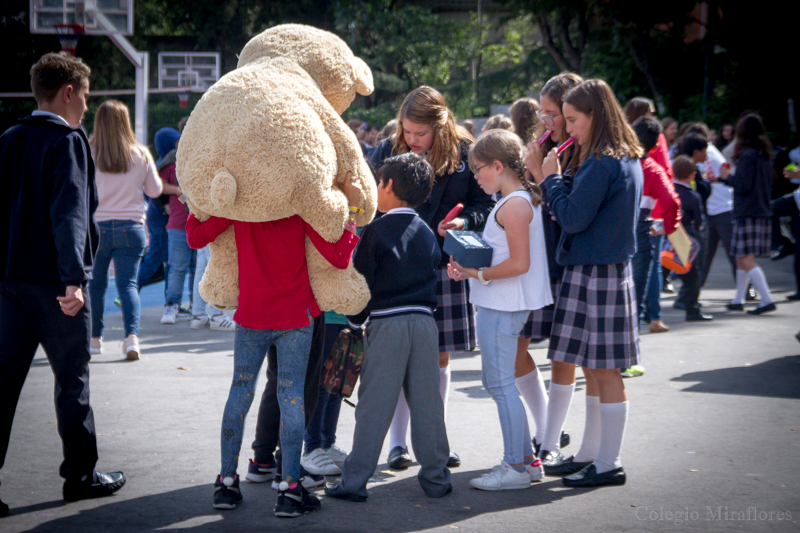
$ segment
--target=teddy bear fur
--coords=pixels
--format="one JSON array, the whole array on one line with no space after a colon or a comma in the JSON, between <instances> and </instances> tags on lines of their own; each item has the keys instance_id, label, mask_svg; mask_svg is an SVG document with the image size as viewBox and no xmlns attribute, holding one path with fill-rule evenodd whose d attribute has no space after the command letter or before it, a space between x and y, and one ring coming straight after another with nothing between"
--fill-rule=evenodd
<instances>
[{"instance_id":1,"label":"teddy bear fur","mask_svg":"<svg viewBox=\"0 0 800 533\"><path fill-rule=\"evenodd\" d=\"M371 71L338 36L309 26L291 24L274 27L252 38L240 53L237 69L225 75L205 93L193 111L179 142L176 172L192 213L202 221L212 215L245 222L272 221L300 214L326 241L335 242L341 237L349 217L349 205L342 191L333 185L334 179L342 183L348 171L360 181L363 190L357 206L365 211L356 217L357 226L365 225L373 218L377 205L376 185L355 135L339 116L352 103L356 93L367 95L374 89ZM306 238L306 251L310 283L320 308L346 314L359 313L369 301L369 290L363 277L351 265L344 271L331 266ZM224 310L238 306L238 264L233 226L210 244L211 258L199 287L203 299Z\"/></svg>"}]
</instances>

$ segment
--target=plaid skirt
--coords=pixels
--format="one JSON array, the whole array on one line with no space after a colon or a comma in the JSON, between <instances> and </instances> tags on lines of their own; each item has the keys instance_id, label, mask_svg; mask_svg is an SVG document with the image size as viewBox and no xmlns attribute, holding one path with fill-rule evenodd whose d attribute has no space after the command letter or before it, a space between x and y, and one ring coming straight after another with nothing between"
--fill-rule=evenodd
<instances>
[{"instance_id":1,"label":"plaid skirt","mask_svg":"<svg viewBox=\"0 0 800 533\"><path fill-rule=\"evenodd\" d=\"M439 352L447 352L472 350L476 345L475 307L468 302L469 284L465 281L455 281L449 278L446 266L438 268L438 278L436 286L436 293L438 304L434 314L439 333Z\"/></svg>"},{"instance_id":2,"label":"plaid skirt","mask_svg":"<svg viewBox=\"0 0 800 533\"><path fill-rule=\"evenodd\" d=\"M635 294L631 262L606 265L575 265L566 267L556 301L548 355L549 359L594 369L628 368L639 363L640 357Z\"/></svg>"},{"instance_id":3,"label":"plaid skirt","mask_svg":"<svg viewBox=\"0 0 800 533\"><path fill-rule=\"evenodd\" d=\"M731 254L735 257L741 257L751 255L759 257L769 255L771 238L772 221L770 217L758 218L747 217L733 220L733 228L731 250Z\"/></svg>"},{"instance_id":4,"label":"plaid skirt","mask_svg":"<svg viewBox=\"0 0 800 533\"><path fill-rule=\"evenodd\" d=\"M550 338L555 306L555 303L537 310L531 311L523 328L519 335L520 338L532 339L537 342L545 339ZM557 299L561 283L561 279L553 280L551 277L551 289L554 301Z\"/></svg>"}]
</instances>

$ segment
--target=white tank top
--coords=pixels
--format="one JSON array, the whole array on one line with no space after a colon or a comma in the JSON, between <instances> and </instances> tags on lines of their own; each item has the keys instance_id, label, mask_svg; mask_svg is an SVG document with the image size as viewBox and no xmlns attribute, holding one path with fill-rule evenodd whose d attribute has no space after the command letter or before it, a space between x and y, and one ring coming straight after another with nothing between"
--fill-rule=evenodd
<instances>
[{"instance_id":1,"label":"white tank top","mask_svg":"<svg viewBox=\"0 0 800 533\"><path fill-rule=\"evenodd\" d=\"M470 278L470 302L474 305L490 309L508 312L539 309L553 303L550 284L541 209L532 205L533 217L529 227L530 268L525 274L511 278L491 280L488 285L483 285L478 279ZM483 240L493 248L492 267L511 257L505 232L496 219L496 214L508 199L516 196L523 197L530 203L530 194L525 190L513 192L498 202L488 217L483 235Z\"/></svg>"}]
</instances>

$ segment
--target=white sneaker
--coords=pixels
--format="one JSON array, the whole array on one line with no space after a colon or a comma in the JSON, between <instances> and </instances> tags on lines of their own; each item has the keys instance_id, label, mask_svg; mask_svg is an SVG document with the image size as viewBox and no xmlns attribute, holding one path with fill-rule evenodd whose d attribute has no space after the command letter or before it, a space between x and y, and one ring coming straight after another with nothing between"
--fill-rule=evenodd
<instances>
[{"instance_id":1,"label":"white sneaker","mask_svg":"<svg viewBox=\"0 0 800 533\"><path fill-rule=\"evenodd\" d=\"M543 466L540 459L535 458L533 462L526 465L526 469L529 476L531 482L538 481L542 479L544 475L544 471Z\"/></svg>"},{"instance_id":2,"label":"white sneaker","mask_svg":"<svg viewBox=\"0 0 800 533\"><path fill-rule=\"evenodd\" d=\"M324 453L330 458L332 462L338 466L341 469L348 455L346 452L334 444L334 445L327 449L323 449Z\"/></svg>"},{"instance_id":3,"label":"white sneaker","mask_svg":"<svg viewBox=\"0 0 800 533\"><path fill-rule=\"evenodd\" d=\"M140 353L138 336L134 334L131 334L123 340L123 353L127 358L127 359L132 361L139 360L139 353Z\"/></svg>"},{"instance_id":4,"label":"white sneaker","mask_svg":"<svg viewBox=\"0 0 800 533\"><path fill-rule=\"evenodd\" d=\"M90 343L90 354L102 354L103 350L102 349L102 337L92 337Z\"/></svg>"},{"instance_id":5,"label":"white sneaker","mask_svg":"<svg viewBox=\"0 0 800 533\"><path fill-rule=\"evenodd\" d=\"M339 475L342 473L340 468L335 464L321 448L317 448L310 453L301 457L301 465L311 474L326 476L332 476Z\"/></svg>"},{"instance_id":6,"label":"white sneaker","mask_svg":"<svg viewBox=\"0 0 800 533\"><path fill-rule=\"evenodd\" d=\"M200 317L195 317L190 321L190 325L192 329L201 329L209 327L210 323L210 320L208 316L204 316Z\"/></svg>"},{"instance_id":7,"label":"white sneaker","mask_svg":"<svg viewBox=\"0 0 800 533\"><path fill-rule=\"evenodd\" d=\"M164 313L161 319L161 324L175 324L177 319L179 305L175 304L170 304L164 306Z\"/></svg>"},{"instance_id":8,"label":"white sneaker","mask_svg":"<svg viewBox=\"0 0 800 533\"><path fill-rule=\"evenodd\" d=\"M530 487L531 477L528 472L518 472L503 461L488 474L479 478L472 479L469 484L476 489L492 491L501 490L526 489Z\"/></svg>"},{"instance_id":9,"label":"white sneaker","mask_svg":"<svg viewBox=\"0 0 800 533\"><path fill-rule=\"evenodd\" d=\"M220 331L227 331L234 332L236 329L236 323L223 314L212 317L210 320L210 326L211 330Z\"/></svg>"}]
</instances>

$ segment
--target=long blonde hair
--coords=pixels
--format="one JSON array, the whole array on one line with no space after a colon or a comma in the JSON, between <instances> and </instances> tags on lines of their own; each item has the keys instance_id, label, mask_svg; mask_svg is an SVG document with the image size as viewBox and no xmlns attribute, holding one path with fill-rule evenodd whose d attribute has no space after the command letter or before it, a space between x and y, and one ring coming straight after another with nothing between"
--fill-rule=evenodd
<instances>
[{"instance_id":1,"label":"long blonde hair","mask_svg":"<svg viewBox=\"0 0 800 533\"><path fill-rule=\"evenodd\" d=\"M486 163L498 161L515 172L519 180L526 190L530 193L532 205L537 207L542 201L542 191L538 185L526 179L525 174L526 169L524 162L523 145L521 140L517 135L510 131L502 129L493 129L482 134L472 146L469 153L469 160L475 174L474 161L477 160Z\"/></svg>"},{"instance_id":2,"label":"long blonde hair","mask_svg":"<svg viewBox=\"0 0 800 533\"><path fill-rule=\"evenodd\" d=\"M90 142L97 170L108 173L126 173L133 162L132 155L135 149L141 153L145 148L137 142L131 127L128 107L123 103L114 99L104 101L98 108L95 118L93 135Z\"/></svg>"},{"instance_id":3,"label":"long blonde hair","mask_svg":"<svg viewBox=\"0 0 800 533\"><path fill-rule=\"evenodd\" d=\"M458 169L461 159L461 142L469 144L475 141L471 134L463 126L457 125L454 116L446 104L444 97L436 90L427 86L421 86L410 93L402 103L397 116L398 125L393 145L395 154L400 154L412 151L404 139L403 130L403 119L432 127L434 137L433 144L427 155L427 160L433 168L436 176L451 174Z\"/></svg>"}]
</instances>

